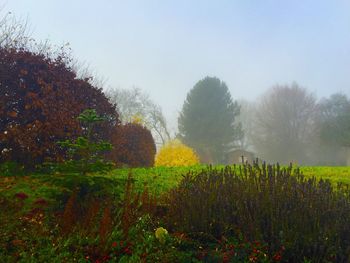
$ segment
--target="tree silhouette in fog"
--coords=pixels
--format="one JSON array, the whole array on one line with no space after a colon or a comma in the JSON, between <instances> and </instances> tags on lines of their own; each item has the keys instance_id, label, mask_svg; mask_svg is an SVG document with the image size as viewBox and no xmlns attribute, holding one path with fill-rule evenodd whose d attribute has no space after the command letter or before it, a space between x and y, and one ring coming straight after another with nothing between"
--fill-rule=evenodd
<instances>
[{"instance_id":1,"label":"tree silhouette in fog","mask_svg":"<svg viewBox=\"0 0 350 263\"><path fill-rule=\"evenodd\" d=\"M319 149L317 158L318 158L319 163L329 165L346 165L349 157L350 137L350 101L345 94L336 93L327 98L322 99L318 104L317 125L319 141Z\"/></svg>"},{"instance_id":2,"label":"tree silhouette in fog","mask_svg":"<svg viewBox=\"0 0 350 263\"><path fill-rule=\"evenodd\" d=\"M252 139L258 155L267 160L272 161L278 161L287 163L294 161L302 163L310 159L311 150L315 136L315 124L316 102L316 98L294 82L291 86L286 85L284 86L278 85L273 87L269 90L261 97L256 106L256 111Z\"/></svg>"},{"instance_id":3,"label":"tree silhouette in fog","mask_svg":"<svg viewBox=\"0 0 350 263\"><path fill-rule=\"evenodd\" d=\"M240 108L237 102L233 102L231 95L226 84L216 77L206 77L198 82L188 93L178 120L179 136L184 143L194 148L204 162L222 163L225 162L225 154L233 147L235 142L242 134L241 126L236 122L236 118L239 114Z\"/></svg>"}]
</instances>

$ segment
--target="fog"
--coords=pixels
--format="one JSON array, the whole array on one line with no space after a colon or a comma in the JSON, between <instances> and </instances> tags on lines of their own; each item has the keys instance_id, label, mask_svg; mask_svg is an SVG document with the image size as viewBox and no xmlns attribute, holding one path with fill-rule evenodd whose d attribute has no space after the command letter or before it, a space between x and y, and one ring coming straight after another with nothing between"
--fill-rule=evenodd
<instances>
[{"instance_id":1,"label":"fog","mask_svg":"<svg viewBox=\"0 0 350 263\"><path fill-rule=\"evenodd\" d=\"M170 1L76 1L12 0L3 2L5 12L10 11L18 17L28 18L35 39L48 40L53 44L58 46L68 42L74 57L88 65L95 76L104 79L105 90L139 88L161 107L172 135L177 133L177 120L187 94L197 82L207 76L216 77L225 82L234 100L242 101L258 105L261 98L271 88L277 86L291 86L296 83L312 95L316 104L336 92L350 96L350 3L346 1Z\"/></svg>"}]
</instances>

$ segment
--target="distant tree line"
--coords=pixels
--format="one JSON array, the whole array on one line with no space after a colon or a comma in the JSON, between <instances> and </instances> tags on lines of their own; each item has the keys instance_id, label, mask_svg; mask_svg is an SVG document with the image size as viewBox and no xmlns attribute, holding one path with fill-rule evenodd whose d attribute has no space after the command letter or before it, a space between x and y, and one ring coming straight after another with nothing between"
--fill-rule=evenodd
<instances>
[{"instance_id":1,"label":"distant tree line","mask_svg":"<svg viewBox=\"0 0 350 263\"><path fill-rule=\"evenodd\" d=\"M277 85L271 88L254 102L242 101L233 101L225 83L214 77L206 77L198 82L188 94L178 120L179 130L179 137L187 144L195 149L201 158L202 162L217 163L229 163L228 154L235 149L241 149L251 151L262 160L273 162L319 165L346 165L350 160L350 99L344 94L337 93L318 101L315 96L296 83L289 85Z\"/></svg>"},{"instance_id":2,"label":"distant tree line","mask_svg":"<svg viewBox=\"0 0 350 263\"><path fill-rule=\"evenodd\" d=\"M260 157L271 162L278 161L285 163L291 162L295 162L299 164L322 165L344 165L349 164L350 150L350 100L345 94L335 93L328 98L324 98L317 100L316 96L294 82L292 85L276 85L263 94L255 103L244 102L241 110L247 121L242 122L246 143Z\"/></svg>"},{"instance_id":3,"label":"distant tree line","mask_svg":"<svg viewBox=\"0 0 350 263\"><path fill-rule=\"evenodd\" d=\"M4 14L0 20L0 162L13 161L29 166L40 164L48 160L63 161L67 155L57 142L69 138L77 138L85 128L75 119L85 109L96 109L97 113L108 120L104 123L98 125L94 131L95 138L112 141L114 147L108 157L120 165L137 166L153 166L156 151L155 144L160 147L171 139L165 118L159 105L151 100L147 94L136 88L130 90L122 89L110 89L106 95L86 70L80 70L84 74L78 74L79 67L65 47L55 50L47 43L37 44L30 36L26 23L9 14ZM276 85L268 90L254 102L233 100L226 83L215 77L206 77L197 82L187 95L178 119L178 132L176 137L195 150L203 163L230 163L229 154L237 148L253 152L260 159L272 162L324 165L344 165L350 162L350 99L344 94L336 93L327 98L320 99L296 83L289 85Z\"/></svg>"}]
</instances>

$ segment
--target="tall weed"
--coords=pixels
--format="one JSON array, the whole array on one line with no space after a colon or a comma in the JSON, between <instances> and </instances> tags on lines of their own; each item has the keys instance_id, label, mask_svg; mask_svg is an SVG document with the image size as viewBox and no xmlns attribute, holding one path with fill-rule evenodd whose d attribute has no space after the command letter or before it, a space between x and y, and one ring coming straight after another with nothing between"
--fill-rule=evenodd
<instances>
[{"instance_id":1,"label":"tall weed","mask_svg":"<svg viewBox=\"0 0 350 263\"><path fill-rule=\"evenodd\" d=\"M305 178L298 168L293 170L292 166L282 168L278 165L255 164L251 166L247 164L239 167L229 167L219 170L210 167L196 174L190 173L186 175L178 187L171 191L168 198L169 209L166 219L171 230L187 233L194 238L206 240L217 240L226 237L243 237L250 241L258 240L268 244L268 249L271 254L281 247L285 248L284 258L290 262L302 262L305 258L319 263L325 260L340 262L348 262L350 253L350 192L347 186L340 185L335 189L329 181Z\"/></svg>"}]
</instances>

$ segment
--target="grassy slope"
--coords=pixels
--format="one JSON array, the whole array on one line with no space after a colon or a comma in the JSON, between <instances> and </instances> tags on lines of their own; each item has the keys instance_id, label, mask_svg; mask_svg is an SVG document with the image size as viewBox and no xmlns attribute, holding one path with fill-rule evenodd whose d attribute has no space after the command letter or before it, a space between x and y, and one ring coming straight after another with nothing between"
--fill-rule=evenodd
<instances>
[{"instance_id":1,"label":"grassy slope","mask_svg":"<svg viewBox=\"0 0 350 263\"><path fill-rule=\"evenodd\" d=\"M325 179L329 179L333 184L341 183L350 184L350 167L301 167L301 170L305 176L314 176L319 179L321 178L327 180Z\"/></svg>"},{"instance_id":2,"label":"grassy slope","mask_svg":"<svg viewBox=\"0 0 350 263\"><path fill-rule=\"evenodd\" d=\"M131 172L137 183L137 186L142 187L142 185L146 183L150 188L157 193L161 193L174 187L178 184L182 177L184 175L191 171L196 172L200 171L207 167L203 165L201 166L170 168L163 167L157 168L145 168L123 169L117 169L110 173L107 177L114 178L127 178L128 173ZM301 170L306 177L310 177L314 176L319 179L321 178L328 179L335 184L340 183L350 184L350 167L300 167ZM224 166L218 166L221 170Z\"/></svg>"},{"instance_id":3,"label":"grassy slope","mask_svg":"<svg viewBox=\"0 0 350 263\"><path fill-rule=\"evenodd\" d=\"M182 178L182 176L190 172L199 172L207 166L195 166L190 167L166 168L165 167L151 168L117 169L106 175L93 174L88 176L68 175L45 175L41 174L21 177L4 177L0 176L0 195L4 195L8 197L12 197L19 192L23 192L29 195L27 202L32 202L37 198L44 198L50 200L55 200L63 192L69 192L72 188L72 186L83 181L86 184L93 185L93 184L106 186L106 189L97 189L102 192L107 190L116 194L122 192L125 181L129 173L131 173L136 182L136 188L141 190L146 183L153 193L160 194L176 186ZM305 176L315 176L318 178L328 179L336 184L340 182L350 184L350 167L300 167Z\"/></svg>"}]
</instances>

